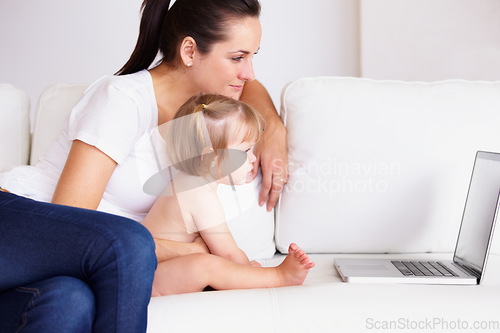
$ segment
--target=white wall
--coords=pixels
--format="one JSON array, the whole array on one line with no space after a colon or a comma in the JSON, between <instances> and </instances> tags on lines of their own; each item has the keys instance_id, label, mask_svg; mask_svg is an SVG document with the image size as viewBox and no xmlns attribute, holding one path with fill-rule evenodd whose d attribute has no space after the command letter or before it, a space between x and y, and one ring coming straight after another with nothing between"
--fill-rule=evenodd
<instances>
[{"instance_id":1,"label":"white wall","mask_svg":"<svg viewBox=\"0 0 500 333\"><path fill-rule=\"evenodd\" d=\"M10 83L27 92L30 96L34 106L41 91L50 84L56 83L91 82L103 75L114 73L125 63L134 47L138 32L140 0L86 0L82 1L60 0L1 0L0 5L0 82Z\"/></svg>"},{"instance_id":2,"label":"white wall","mask_svg":"<svg viewBox=\"0 0 500 333\"><path fill-rule=\"evenodd\" d=\"M358 21L359 9L359 0L261 0L262 6L261 20L263 28L263 34L260 53L254 57L256 77L266 86L278 107L281 90L286 83L297 78L307 76L359 76L359 25Z\"/></svg>"},{"instance_id":3,"label":"white wall","mask_svg":"<svg viewBox=\"0 0 500 333\"><path fill-rule=\"evenodd\" d=\"M288 82L302 76L337 75L342 76L362 76L380 79L421 80L428 81L449 78L500 80L500 0L261 0L263 33L260 53L255 58L255 69L258 79L266 85L278 108L281 89ZM57 0L1 0L0 6L0 82L10 83L28 92L34 106L41 91L48 85L59 82L92 82L102 75L114 73L126 62L135 44L139 22L139 10L142 0L91 0L79 1Z\"/></svg>"},{"instance_id":4,"label":"white wall","mask_svg":"<svg viewBox=\"0 0 500 333\"><path fill-rule=\"evenodd\" d=\"M378 79L395 79L411 81L431 81L456 78L474 80L500 80L500 1L496 0L361 0L361 24L362 76Z\"/></svg>"},{"instance_id":5,"label":"white wall","mask_svg":"<svg viewBox=\"0 0 500 333\"><path fill-rule=\"evenodd\" d=\"M142 0L91 0L79 1L57 0L1 0L0 5L0 82L10 83L28 92L34 106L41 91L50 84L61 82L91 82L103 75L114 73L125 63L133 49L137 36L140 16L139 11ZM300 76L330 75L357 75L359 63L357 29L358 0L308 0L305 5L304 0L262 0L262 23L264 30L261 52L255 58L256 75L266 85L278 107L280 92L285 83Z\"/></svg>"}]
</instances>

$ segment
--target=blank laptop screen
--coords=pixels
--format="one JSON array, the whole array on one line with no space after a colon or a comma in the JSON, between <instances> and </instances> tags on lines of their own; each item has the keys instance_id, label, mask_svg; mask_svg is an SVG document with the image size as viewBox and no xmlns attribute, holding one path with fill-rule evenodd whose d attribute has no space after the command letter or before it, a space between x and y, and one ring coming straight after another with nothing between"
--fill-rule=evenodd
<instances>
[{"instance_id":1,"label":"blank laptop screen","mask_svg":"<svg viewBox=\"0 0 500 333\"><path fill-rule=\"evenodd\" d=\"M455 259L459 258L469 263L476 269L481 271L486 258L491 231L494 221L500 187L500 154L482 152L478 152L475 162L468 193L455 253Z\"/></svg>"}]
</instances>

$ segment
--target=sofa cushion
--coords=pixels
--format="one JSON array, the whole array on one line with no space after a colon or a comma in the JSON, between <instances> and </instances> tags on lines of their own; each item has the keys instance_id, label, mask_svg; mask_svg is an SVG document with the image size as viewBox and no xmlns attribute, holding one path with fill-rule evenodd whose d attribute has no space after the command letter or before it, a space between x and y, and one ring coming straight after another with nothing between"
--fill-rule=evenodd
<instances>
[{"instance_id":1,"label":"sofa cushion","mask_svg":"<svg viewBox=\"0 0 500 333\"><path fill-rule=\"evenodd\" d=\"M30 104L29 96L25 92L18 89L9 84L0 84L0 143L0 171L12 166L25 164L28 162L30 145L30 120L29 116Z\"/></svg>"},{"instance_id":2,"label":"sofa cushion","mask_svg":"<svg viewBox=\"0 0 500 333\"><path fill-rule=\"evenodd\" d=\"M500 82L475 82L456 80L428 83L387 81L353 78L321 77L300 79L291 83L283 90L281 115L288 129L290 176L277 208L276 244L279 251L286 252L289 242L296 242L309 252L408 252L453 251L461 219L476 151L481 150L500 152Z\"/></svg>"},{"instance_id":3,"label":"sofa cushion","mask_svg":"<svg viewBox=\"0 0 500 333\"><path fill-rule=\"evenodd\" d=\"M264 208L259 206L257 202L260 189L261 179L260 175L252 183L236 187L236 193L228 186L221 186L218 192L228 221L228 225L238 245L251 259L266 258L272 257L276 251L274 241L274 212L267 212ZM69 114L88 86L88 84L55 84L44 90L39 99L36 112L31 154L31 164L36 164L40 156L45 153L61 132L67 121Z\"/></svg>"},{"instance_id":4,"label":"sofa cushion","mask_svg":"<svg viewBox=\"0 0 500 333\"><path fill-rule=\"evenodd\" d=\"M45 153L61 132L66 123L71 110L81 97L83 93L87 88L89 84L55 84L46 88L40 95L35 112L30 162L33 165L37 163L41 155Z\"/></svg>"},{"instance_id":5,"label":"sofa cushion","mask_svg":"<svg viewBox=\"0 0 500 333\"><path fill-rule=\"evenodd\" d=\"M227 221L228 226L238 246L246 253L250 260L268 258L273 257L276 251L274 240L274 231L275 227L274 218L274 211L268 212L265 208L258 205L258 198L261 187L262 178L260 172L256 179L251 183L240 186L235 186L235 191L232 190L231 186L219 185L217 192L221 201Z\"/></svg>"},{"instance_id":6,"label":"sofa cushion","mask_svg":"<svg viewBox=\"0 0 500 333\"><path fill-rule=\"evenodd\" d=\"M330 254L312 254L311 258L316 264L307 277L303 285L279 288L222 291L185 294L152 298L148 310L148 333L179 332L269 333L340 332L422 332L461 331L450 327L467 327L464 332L487 332L499 328L497 307L499 295L500 256L491 256L484 282L479 286L461 286L386 284L367 284L343 283L333 264L334 259L341 256ZM406 259L421 258L430 260L451 259L451 254L405 254ZM270 260L261 261L264 267L275 266L283 260L282 254ZM386 258L390 255L371 255L375 258ZM481 325L482 329L472 330L473 325ZM391 258L401 258L401 255L391 255Z\"/></svg>"}]
</instances>

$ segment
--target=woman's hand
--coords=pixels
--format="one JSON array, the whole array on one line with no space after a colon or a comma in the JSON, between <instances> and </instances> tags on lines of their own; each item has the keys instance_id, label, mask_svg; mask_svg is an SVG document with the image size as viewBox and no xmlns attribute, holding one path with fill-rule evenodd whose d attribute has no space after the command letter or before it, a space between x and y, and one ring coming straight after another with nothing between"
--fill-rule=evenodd
<instances>
[{"instance_id":1,"label":"woman's hand","mask_svg":"<svg viewBox=\"0 0 500 333\"><path fill-rule=\"evenodd\" d=\"M156 254L158 263L181 256L197 253L209 253L208 247L201 237L197 237L194 241L190 243L178 242L163 239L159 238L153 238L156 246Z\"/></svg>"},{"instance_id":2,"label":"woman's hand","mask_svg":"<svg viewBox=\"0 0 500 333\"><path fill-rule=\"evenodd\" d=\"M257 158L256 165L253 170L253 179L257 176L259 164L262 170L262 188L259 197L259 205L263 206L267 198L267 210L271 211L276 204L288 178L288 162L286 136L286 129L282 122L272 124L275 126L267 126L260 140L254 148L254 154Z\"/></svg>"},{"instance_id":3,"label":"woman's hand","mask_svg":"<svg viewBox=\"0 0 500 333\"><path fill-rule=\"evenodd\" d=\"M262 188L259 197L259 205L264 205L267 199L267 210L271 211L276 204L283 189L288 179L287 139L286 140L287 131L283 123L277 113L271 98L264 86L257 81L246 82L241 98L245 102L249 104L257 110L266 121L266 127L260 140L254 148L254 153L257 158L253 171L253 179L257 176L259 165L262 171Z\"/></svg>"}]
</instances>

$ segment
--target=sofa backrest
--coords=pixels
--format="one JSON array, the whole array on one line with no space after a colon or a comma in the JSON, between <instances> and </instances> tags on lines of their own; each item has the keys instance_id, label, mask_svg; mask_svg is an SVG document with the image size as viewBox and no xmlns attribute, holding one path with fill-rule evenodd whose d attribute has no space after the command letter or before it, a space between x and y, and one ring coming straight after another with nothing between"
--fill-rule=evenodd
<instances>
[{"instance_id":1,"label":"sofa backrest","mask_svg":"<svg viewBox=\"0 0 500 333\"><path fill-rule=\"evenodd\" d=\"M500 152L500 82L469 82L457 80L429 83L418 83L335 77L301 78L283 89L281 115L288 129L288 140L290 177L276 212L277 216L275 237L278 250L285 251L291 241L297 242L308 252L399 252L453 251L458 233L476 150ZM496 240L494 248L500 247Z\"/></svg>"},{"instance_id":2,"label":"sofa backrest","mask_svg":"<svg viewBox=\"0 0 500 333\"><path fill-rule=\"evenodd\" d=\"M257 183L242 192L247 210L238 217L233 214L235 238L252 258L269 257L274 251L273 234L278 250L286 252L289 242L296 242L309 252L404 252L453 251L463 209L474 156L476 150L500 151L500 82L475 82L455 80L431 83L415 83L337 77L301 78L283 89L281 115L288 129L290 177L276 210L276 230L269 229L273 218L256 204ZM29 152L29 99L26 94L8 85L0 85L0 144L0 157L0 170L7 165L27 164ZM37 104L30 162L34 164L60 133L69 113L86 88L88 84L59 84L46 88ZM493 252L500 253L500 241L494 241Z\"/></svg>"},{"instance_id":3,"label":"sofa backrest","mask_svg":"<svg viewBox=\"0 0 500 333\"><path fill-rule=\"evenodd\" d=\"M38 161L40 156L44 154L59 135L67 122L70 112L87 88L89 84L55 84L46 88L41 94L36 107L31 148L30 161L30 165L35 165Z\"/></svg>"},{"instance_id":4,"label":"sofa backrest","mask_svg":"<svg viewBox=\"0 0 500 333\"><path fill-rule=\"evenodd\" d=\"M0 84L0 170L13 166L27 164L29 156L30 128L29 126L30 122L29 116L30 104L29 96L23 91L9 84Z\"/></svg>"}]
</instances>

